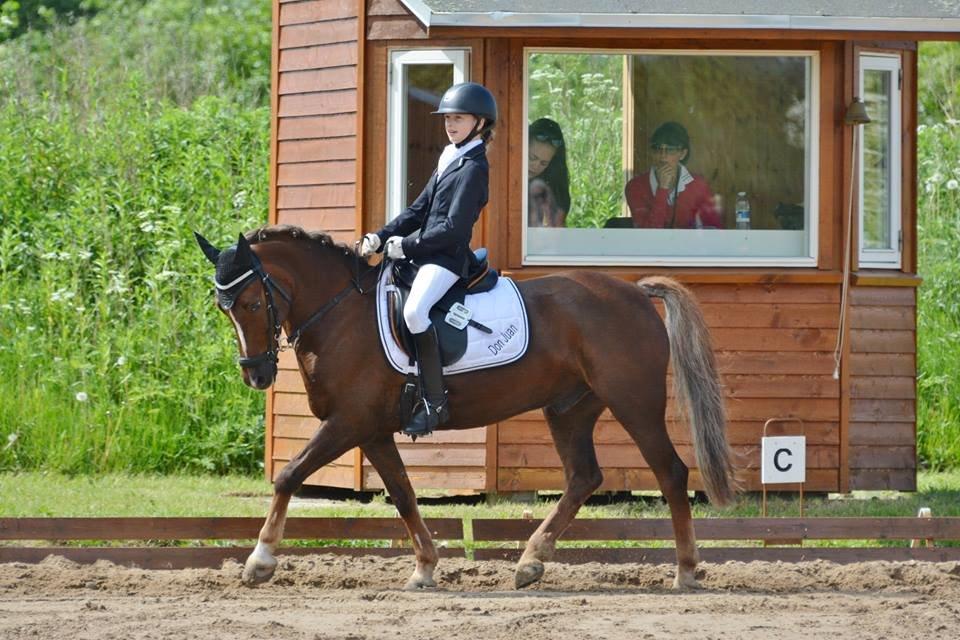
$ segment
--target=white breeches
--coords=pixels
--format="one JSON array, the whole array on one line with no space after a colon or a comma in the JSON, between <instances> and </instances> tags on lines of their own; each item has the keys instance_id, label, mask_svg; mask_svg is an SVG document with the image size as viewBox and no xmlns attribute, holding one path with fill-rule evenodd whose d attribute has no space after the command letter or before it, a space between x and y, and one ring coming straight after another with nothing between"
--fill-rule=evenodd
<instances>
[{"instance_id":1,"label":"white breeches","mask_svg":"<svg viewBox=\"0 0 960 640\"><path fill-rule=\"evenodd\" d=\"M459 278L456 274L440 266L433 264L427 264L420 267L412 285L411 290L403 311L404 319L407 326L412 333L418 334L427 330L430 325L429 312L433 305L440 300Z\"/></svg>"}]
</instances>

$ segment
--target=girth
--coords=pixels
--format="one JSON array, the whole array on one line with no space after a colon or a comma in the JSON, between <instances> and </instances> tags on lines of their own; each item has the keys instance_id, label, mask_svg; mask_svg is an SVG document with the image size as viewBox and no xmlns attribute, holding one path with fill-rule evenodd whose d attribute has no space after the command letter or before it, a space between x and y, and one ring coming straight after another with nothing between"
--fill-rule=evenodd
<instances>
[{"instance_id":1,"label":"girth","mask_svg":"<svg viewBox=\"0 0 960 640\"><path fill-rule=\"evenodd\" d=\"M463 304L468 294L483 293L493 289L499 277L496 271L489 268L486 249L479 249L475 253L479 264L466 277L458 280L444 296L430 310L429 317L438 334L442 365L447 366L458 361L466 353L468 333L465 329L458 329L445 321L447 314L455 304ZM412 335L406 325L403 315L403 308L410 294L410 289L418 271L418 266L407 261L395 261L390 264L391 272L387 283L394 285L396 289L387 293L387 306L389 323L394 339L413 363L415 353ZM492 332L488 328L471 321L471 325L487 333Z\"/></svg>"}]
</instances>

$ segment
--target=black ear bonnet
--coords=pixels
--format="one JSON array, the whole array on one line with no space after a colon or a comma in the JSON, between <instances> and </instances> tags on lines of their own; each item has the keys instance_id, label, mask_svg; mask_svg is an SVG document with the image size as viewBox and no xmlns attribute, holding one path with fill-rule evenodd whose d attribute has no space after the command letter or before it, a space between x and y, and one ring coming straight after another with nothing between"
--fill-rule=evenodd
<instances>
[{"instance_id":1,"label":"black ear bonnet","mask_svg":"<svg viewBox=\"0 0 960 640\"><path fill-rule=\"evenodd\" d=\"M238 260L238 245L233 245L221 251L216 264L215 283L219 305L224 309L232 308L240 294L250 282L257 278L252 261L249 257L256 259L255 254L249 253L247 259Z\"/></svg>"}]
</instances>

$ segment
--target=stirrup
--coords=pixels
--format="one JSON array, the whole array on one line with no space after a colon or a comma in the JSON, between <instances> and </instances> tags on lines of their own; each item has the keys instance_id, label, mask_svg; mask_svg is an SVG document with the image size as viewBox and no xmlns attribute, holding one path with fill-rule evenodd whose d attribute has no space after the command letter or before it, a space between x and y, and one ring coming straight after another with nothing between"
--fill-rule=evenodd
<instances>
[{"instance_id":1,"label":"stirrup","mask_svg":"<svg viewBox=\"0 0 960 640\"><path fill-rule=\"evenodd\" d=\"M412 438L423 437L430 435L436 427L440 426L446 423L449 418L449 412L447 408L446 397L443 403L434 409L430 405L426 400L422 400L417 410L411 418L408 424L403 428L402 432Z\"/></svg>"}]
</instances>

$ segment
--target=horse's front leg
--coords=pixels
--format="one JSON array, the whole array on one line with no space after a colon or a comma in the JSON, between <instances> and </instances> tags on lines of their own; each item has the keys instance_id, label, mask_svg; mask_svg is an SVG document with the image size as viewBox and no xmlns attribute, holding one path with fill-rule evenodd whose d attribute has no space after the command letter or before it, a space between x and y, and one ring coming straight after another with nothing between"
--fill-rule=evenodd
<instances>
[{"instance_id":1,"label":"horse's front leg","mask_svg":"<svg viewBox=\"0 0 960 640\"><path fill-rule=\"evenodd\" d=\"M438 561L438 555L429 532L418 510L415 494L391 433L371 443L366 444L361 448L374 466L381 477L388 492L407 529L413 544L416 558L416 567L412 575L405 585L405 589L415 589L436 587L433 574Z\"/></svg>"},{"instance_id":2,"label":"horse's front leg","mask_svg":"<svg viewBox=\"0 0 960 640\"><path fill-rule=\"evenodd\" d=\"M260 532L257 545L245 563L242 578L244 584L251 585L267 581L272 577L277 565L275 551L282 539L289 501L292 495L313 472L342 455L357 444L355 437L348 428L338 425L333 421L327 421L315 433L308 443L286 466L280 473L274 483L274 495L268 515Z\"/></svg>"}]
</instances>

